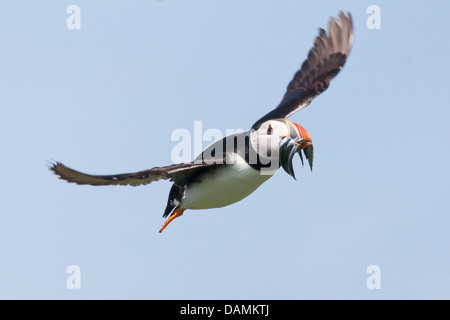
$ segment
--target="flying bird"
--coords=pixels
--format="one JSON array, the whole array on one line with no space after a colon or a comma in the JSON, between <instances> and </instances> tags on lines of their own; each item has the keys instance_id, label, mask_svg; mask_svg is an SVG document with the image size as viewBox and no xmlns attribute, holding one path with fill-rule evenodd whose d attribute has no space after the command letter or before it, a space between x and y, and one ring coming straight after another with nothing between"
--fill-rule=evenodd
<instances>
[{"instance_id":1,"label":"flying bird","mask_svg":"<svg viewBox=\"0 0 450 320\"><path fill-rule=\"evenodd\" d=\"M205 209L223 207L237 202L245 198L276 173L281 166L290 175L295 178L292 162L295 154L299 154L303 164L303 154L311 169L313 164L313 147L311 137L303 127L286 119L291 115L309 105L313 99L327 89L331 80L338 74L344 65L352 47L353 39L353 26L351 13L344 14L341 10L338 18L330 17L327 32L321 28L307 57L288 85L286 92L278 106L255 122L248 131L228 136L210 145L193 162L163 166L137 172L111 175L95 175L83 173L70 168L59 162L52 163L49 168L62 179L76 184L97 186L110 185L132 186L145 185L162 179L173 181L163 218L169 217L159 231L163 231L171 221L180 216L188 209Z\"/></svg>"}]
</instances>

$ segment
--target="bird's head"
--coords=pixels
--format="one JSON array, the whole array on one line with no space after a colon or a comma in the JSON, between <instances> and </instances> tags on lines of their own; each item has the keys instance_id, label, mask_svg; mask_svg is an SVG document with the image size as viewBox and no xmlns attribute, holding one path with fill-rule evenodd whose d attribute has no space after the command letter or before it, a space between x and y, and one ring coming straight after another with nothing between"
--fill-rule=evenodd
<instances>
[{"instance_id":1,"label":"bird's head","mask_svg":"<svg viewBox=\"0 0 450 320\"><path fill-rule=\"evenodd\" d=\"M313 147L311 138L308 132L301 126L288 120L282 119L275 119L264 122L254 133L252 141L252 144L258 144L256 149L260 157L270 158L271 161L278 160L277 165L283 167L284 170L295 179L295 176L292 163L294 155L298 153L303 165L303 160L302 151L312 171L313 159ZM274 150L279 152L271 152Z\"/></svg>"}]
</instances>

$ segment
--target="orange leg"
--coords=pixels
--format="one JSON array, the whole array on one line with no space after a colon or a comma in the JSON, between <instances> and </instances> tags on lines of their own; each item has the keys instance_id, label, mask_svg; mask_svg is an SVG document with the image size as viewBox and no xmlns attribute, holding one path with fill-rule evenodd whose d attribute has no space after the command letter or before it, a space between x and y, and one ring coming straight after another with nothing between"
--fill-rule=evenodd
<instances>
[{"instance_id":1,"label":"orange leg","mask_svg":"<svg viewBox=\"0 0 450 320\"><path fill-rule=\"evenodd\" d=\"M172 214L170 216L166 221L163 226L159 231L160 234L167 226L170 222L176 218L182 216L185 210L180 207L176 207Z\"/></svg>"}]
</instances>

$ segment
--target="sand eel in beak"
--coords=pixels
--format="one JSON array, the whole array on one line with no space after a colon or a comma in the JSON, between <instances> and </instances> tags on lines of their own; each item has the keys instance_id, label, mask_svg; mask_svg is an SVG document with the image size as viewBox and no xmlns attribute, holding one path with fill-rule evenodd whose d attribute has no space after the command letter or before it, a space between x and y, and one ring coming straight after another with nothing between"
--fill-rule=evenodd
<instances>
[{"instance_id":1,"label":"sand eel in beak","mask_svg":"<svg viewBox=\"0 0 450 320\"><path fill-rule=\"evenodd\" d=\"M193 162L176 164L130 173L111 175L96 175L86 174L70 168L59 162L50 164L50 169L62 179L76 184L97 186L104 185L128 185L132 186L145 185L163 179L173 181L165 211L162 217L168 217L160 232L165 229L170 222L179 217L188 209L205 209L223 207L244 199L277 172L281 166L289 175L295 178L292 161L297 152L303 164L302 151L312 170L313 158L313 147L311 138L306 130L299 125L288 120L289 116L310 104L315 97L327 89L331 80L337 75L344 65L352 47L353 39L353 27L351 15L340 12L338 18L329 18L328 33L323 29L319 29L319 33L306 59L289 84L286 92L278 106L253 124L250 130L226 137L205 149Z\"/></svg>"}]
</instances>

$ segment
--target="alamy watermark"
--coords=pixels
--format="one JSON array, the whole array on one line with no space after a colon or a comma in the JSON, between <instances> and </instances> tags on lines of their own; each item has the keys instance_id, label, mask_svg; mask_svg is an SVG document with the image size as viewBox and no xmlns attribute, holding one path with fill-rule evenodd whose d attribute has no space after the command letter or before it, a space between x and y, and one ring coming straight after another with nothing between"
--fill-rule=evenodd
<instances>
[{"instance_id":1,"label":"alamy watermark","mask_svg":"<svg viewBox=\"0 0 450 320\"><path fill-rule=\"evenodd\" d=\"M379 6L377 5L371 5L367 7L366 13L371 15L367 18L366 23L366 25L368 29L372 30L377 29L381 29L381 10Z\"/></svg>"},{"instance_id":2,"label":"alamy watermark","mask_svg":"<svg viewBox=\"0 0 450 320\"><path fill-rule=\"evenodd\" d=\"M369 290L372 290L377 289L377 290L381 289L381 268L377 265L369 265L366 270L366 273L371 275L367 278L366 283L366 285Z\"/></svg>"},{"instance_id":3,"label":"alamy watermark","mask_svg":"<svg viewBox=\"0 0 450 320\"><path fill-rule=\"evenodd\" d=\"M67 289L71 290L76 289L78 290L81 289L81 270L79 266L77 265L69 265L66 269L66 273L70 275L66 278L66 285Z\"/></svg>"},{"instance_id":4,"label":"alamy watermark","mask_svg":"<svg viewBox=\"0 0 450 320\"><path fill-rule=\"evenodd\" d=\"M172 163L184 163L193 161L193 155L196 156L193 163L222 164L235 164L244 160L253 165L257 165L261 167L261 174L273 174L279 167L279 150L278 148L281 137L275 129L270 136L257 134L259 133L254 130L245 131L241 129L226 129L224 134L221 130L214 128L203 130L203 125L202 121L194 121L193 130L182 128L176 129L172 132L171 141L177 142L171 152L171 157Z\"/></svg>"},{"instance_id":5,"label":"alamy watermark","mask_svg":"<svg viewBox=\"0 0 450 320\"><path fill-rule=\"evenodd\" d=\"M77 29L81 29L81 10L79 6L77 5L71 5L67 7L66 12L69 15L66 20L66 25L67 29L72 30Z\"/></svg>"},{"instance_id":6,"label":"alamy watermark","mask_svg":"<svg viewBox=\"0 0 450 320\"><path fill-rule=\"evenodd\" d=\"M66 13L70 15L66 18L66 27L70 30L78 29L77 30L81 29L81 8L77 5L69 5L66 10ZM381 10L379 6L374 4L367 7L366 13L371 15L366 19L366 25L368 29L372 30L377 29L381 29ZM158 1L164 1L160 0Z\"/></svg>"}]
</instances>

